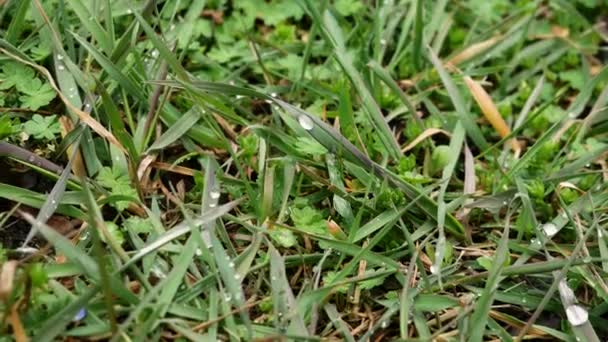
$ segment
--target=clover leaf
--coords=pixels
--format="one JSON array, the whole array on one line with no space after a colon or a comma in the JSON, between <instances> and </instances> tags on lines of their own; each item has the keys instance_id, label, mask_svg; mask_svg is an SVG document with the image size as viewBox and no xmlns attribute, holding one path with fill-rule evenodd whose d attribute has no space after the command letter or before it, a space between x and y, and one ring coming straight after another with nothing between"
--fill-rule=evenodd
<instances>
[{"instance_id":1,"label":"clover leaf","mask_svg":"<svg viewBox=\"0 0 608 342\"><path fill-rule=\"evenodd\" d=\"M34 114L32 119L24 123L23 128L28 135L32 136L36 139L43 140L53 140L60 132L60 128L59 124L55 115L46 116L44 117L38 114Z\"/></svg>"}]
</instances>

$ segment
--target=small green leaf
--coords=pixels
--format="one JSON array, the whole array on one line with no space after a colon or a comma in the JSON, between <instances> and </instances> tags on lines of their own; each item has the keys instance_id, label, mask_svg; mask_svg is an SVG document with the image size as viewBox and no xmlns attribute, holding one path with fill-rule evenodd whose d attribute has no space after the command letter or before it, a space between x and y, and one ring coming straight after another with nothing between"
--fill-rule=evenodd
<instances>
[{"instance_id":1,"label":"small green leaf","mask_svg":"<svg viewBox=\"0 0 608 342\"><path fill-rule=\"evenodd\" d=\"M297 242L297 238L292 231L288 229L274 226L273 229L269 230L269 234L273 240L277 242L281 247L287 248L295 246Z\"/></svg>"},{"instance_id":2,"label":"small green leaf","mask_svg":"<svg viewBox=\"0 0 608 342\"><path fill-rule=\"evenodd\" d=\"M116 168L104 167L100 171L97 177L97 180L100 185L110 190L111 195L118 195L135 198L138 198L137 192L132 188L129 176ZM118 210L121 211L125 210L129 205L129 201L114 201L109 203Z\"/></svg>"},{"instance_id":3,"label":"small green leaf","mask_svg":"<svg viewBox=\"0 0 608 342\"><path fill-rule=\"evenodd\" d=\"M44 117L38 114L34 114L32 119L24 123L23 127L25 133L32 136L36 139L45 140L53 140L60 132L60 127L55 115L46 116Z\"/></svg>"},{"instance_id":4,"label":"small green leaf","mask_svg":"<svg viewBox=\"0 0 608 342\"><path fill-rule=\"evenodd\" d=\"M105 225L109 233L116 242L120 245L124 244L125 239L123 234L118 225L113 222L105 222ZM102 241L103 241L107 243L106 239L104 235L100 235Z\"/></svg>"},{"instance_id":5,"label":"small green leaf","mask_svg":"<svg viewBox=\"0 0 608 342\"><path fill-rule=\"evenodd\" d=\"M25 95L20 96L19 99L21 102L22 107L31 109L35 110L47 105L56 97L56 93L48 83L40 85L37 89L35 87L31 87L24 91ZM32 80L32 85L36 85L40 83L40 80L36 78Z\"/></svg>"}]
</instances>

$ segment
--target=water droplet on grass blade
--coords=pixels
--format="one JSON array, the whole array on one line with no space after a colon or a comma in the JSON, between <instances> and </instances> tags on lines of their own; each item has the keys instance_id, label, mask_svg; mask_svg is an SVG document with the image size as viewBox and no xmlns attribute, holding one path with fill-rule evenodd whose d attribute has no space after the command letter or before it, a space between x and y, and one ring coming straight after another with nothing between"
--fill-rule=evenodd
<instances>
[{"instance_id":1,"label":"water droplet on grass blade","mask_svg":"<svg viewBox=\"0 0 608 342\"><path fill-rule=\"evenodd\" d=\"M210 198L213 199L218 199L220 196L220 192L218 191L211 191L209 194Z\"/></svg>"},{"instance_id":2,"label":"water droplet on grass blade","mask_svg":"<svg viewBox=\"0 0 608 342\"><path fill-rule=\"evenodd\" d=\"M65 69L64 65L60 64L58 66L58 70L65 70Z\"/></svg>"},{"instance_id":3,"label":"water droplet on grass blade","mask_svg":"<svg viewBox=\"0 0 608 342\"><path fill-rule=\"evenodd\" d=\"M85 318L87 313L86 310L87 309L81 308L76 314L73 318L73 321L80 321Z\"/></svg>"},{"instance_id":4,"label":"water droplet on grass blade","mask_svg":"<svg viewBox=\"0 0 608 342\"><path fill-rule=\"evenodd\" d=\"M440 269L440 268L435 265L431 265L430 268L430 272L435 275L439 273Z\"/></svg>"},{"instance_id":5,"label":"water droplet on grass blade","mask_svg":"<svg viewBox=\"0 0 608 342\"><path fill-rule=\"evenodd\" d=\"M57 54L56 58L58 59L56 60L63 60L64 58L64 56L60 54Z\"/></svg>"},{"instance_id":6,"label":"water droplet on grass blade","mask_svg":"<svg viewBox=\"0 0 608 342\"><path fill-rule=\"evenodd\" d=\"M313 122L308 116L304 115L301 115L298 117L298 121L301 127L306 130L311 130L314 128L314 124Z\"/></svg>"},{"instance_id":7,"label":"water droplet on grass blade","mask_svg":"<svg viewBox=\"0 0 608 342\"><path fill-rule=\"evenodd\" d=\"M554 236L559 230L557 226L553 223L549 222L542 225L541 224L541 228L546 236L550 238Z\"/></svg>"},{"instance_id":8,"label":"water droplet on grass blade","mask_svg":"<svg viewBox=\"0 0 608 342\"><path fill-rule=\"evenodd\" d=\"M567 318L570 324L574 326L580 326L588 321L588 313L586 309L579 305L575 304L566 307L566 312Z\"/></svg>"}]
</instances>

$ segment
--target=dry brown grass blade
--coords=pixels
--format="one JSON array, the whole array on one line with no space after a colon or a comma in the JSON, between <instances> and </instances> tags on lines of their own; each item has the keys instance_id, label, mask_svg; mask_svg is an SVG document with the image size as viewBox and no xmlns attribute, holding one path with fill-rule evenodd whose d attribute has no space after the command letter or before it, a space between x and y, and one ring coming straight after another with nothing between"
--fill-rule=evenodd
<instances>
[{"instance_id":1,"label":"dry brown grass blade","mask_svg":"<svg viewBox=\"0 0 608 342\"><path fill-rule=\"evenodd\" d=\"M499 35L493 37L489 39L472 45L463 50L459 53L448 60L447 64L455 66L468 60L478 55L493 46L501 40L502 40L503 36Z\"/></svg>"},{"instance_id":2,"label":"dry brown grass blade","mask_svg":"<svg viewBox=\"0 0 608 342\"><path fill-rule=\"evenodd\" d=\"M26 342L30 340L28 338L18 313L18 307L21 301L17 301L17 302L13 304L11 308L9 317L9 321L12 327L14 337L16 342Z\"/></svg>"},{"instance_id":3,"label":"dry brown grass blade","mask_svg":"<svg viewBox=\"0 0 608 342\"><path fill-rule=\"evenodd\" d=\"M418 136L409 144L406 146L402 148L402 152L406 152L412 149L417 145L423 140L427 138L436 134L441 133L449 137L451 136L449 132L440 129L434 128L429 128L424 131Z\"/></svg>"},{"instance_id":4,"label":"dry brown grass blade","mask_svg":"<svg viewBox=\"0 0 608 342\"><path fill-rule=\"evenodd\" d=\"M196 170L182 166L174 165L167 163L155 161L151 163L151 167L158 169L183 175L188 176L194 176L196 172Z\"/></svg>"},{"instance_id":5,"label":"dry brown grass blade","mask_svg":"<svg viewBox=\"0 0 608 342\"><path fill-rule=\"evenodd\" d=\"M14 260L11 260L4 263L0 272L0 299L5 300L9 297L12 292L13 288L14 277L16 269L18 262Z\"/></svg>"},{"instance_id":6,"label":"dry brown grass blade","mask_svg":"<svg viewBox=\"0 0 608 342\"><path fill-rule=\"evenodd\" d=\"M2 48L0 48L0 52L19 62L27 65L35 69L45 76L51 85L67 108L76 114L80 119L83 122L98 134L106 139L120 149L124 153L128 155L127 151L111 132L110 132L102 125L94 119L87 113L74 106L63 94L57 86L50 72L45 68L30 62L26 61Z\"/></svg>"},{"instance_id":7,"label":"dry brown grass blade","mask_svg":"<svg viewBox=\"0 0 608 342\"><path fill-rule=\"evenodd\" d=\"M507 136L512 132L502 117L492 99L482 86L468 76L464 76L464 80L466 84L485 117L499 134L502 139ZM512 148L518 157L521 152L521 147L519 143L516 139L511 139L509 142Z\"/></svg>"},{"instance_id":8,"label":"dry brown grass blade","mask_svg":"<svg viewBox=\"0 0 608 342\"><path fill-rule=\"evenodd\" d=\"M74 174L81 178L86 177L87 173L85 167L81 152L78 150L76 154L73 154L74 148L73 146L69 146L66 153L69 159L73 155L74 155L74 159L72 163L72 170ZM70 118L66 116L60 116L59 120L61 128L61 132L62 138L65 138L69 132L73 131L73 124Z\"/></svg>"}]
</instances>

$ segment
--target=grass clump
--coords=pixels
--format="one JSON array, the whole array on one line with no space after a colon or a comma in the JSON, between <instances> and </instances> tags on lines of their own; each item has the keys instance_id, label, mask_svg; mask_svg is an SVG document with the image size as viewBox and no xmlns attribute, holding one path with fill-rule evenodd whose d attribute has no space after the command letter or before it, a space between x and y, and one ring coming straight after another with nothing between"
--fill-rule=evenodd
<instances>
[{"instance_id":1,"label":"grass clump","mask_svg":"<svg viewBox=\"0 0 608 342\"><path fill-rule=\"evenodd\" d=\"M372 2L357 0L141 1L8 1L0 10L0 143L1 311L0 340L34 341L70 340L372 340L469 341L534 339L599 341L606 339L608 249L606 241L607 118L606 17L607 6L600 1L437 1L403 0Z\"/></svg>"}]
</instances>

